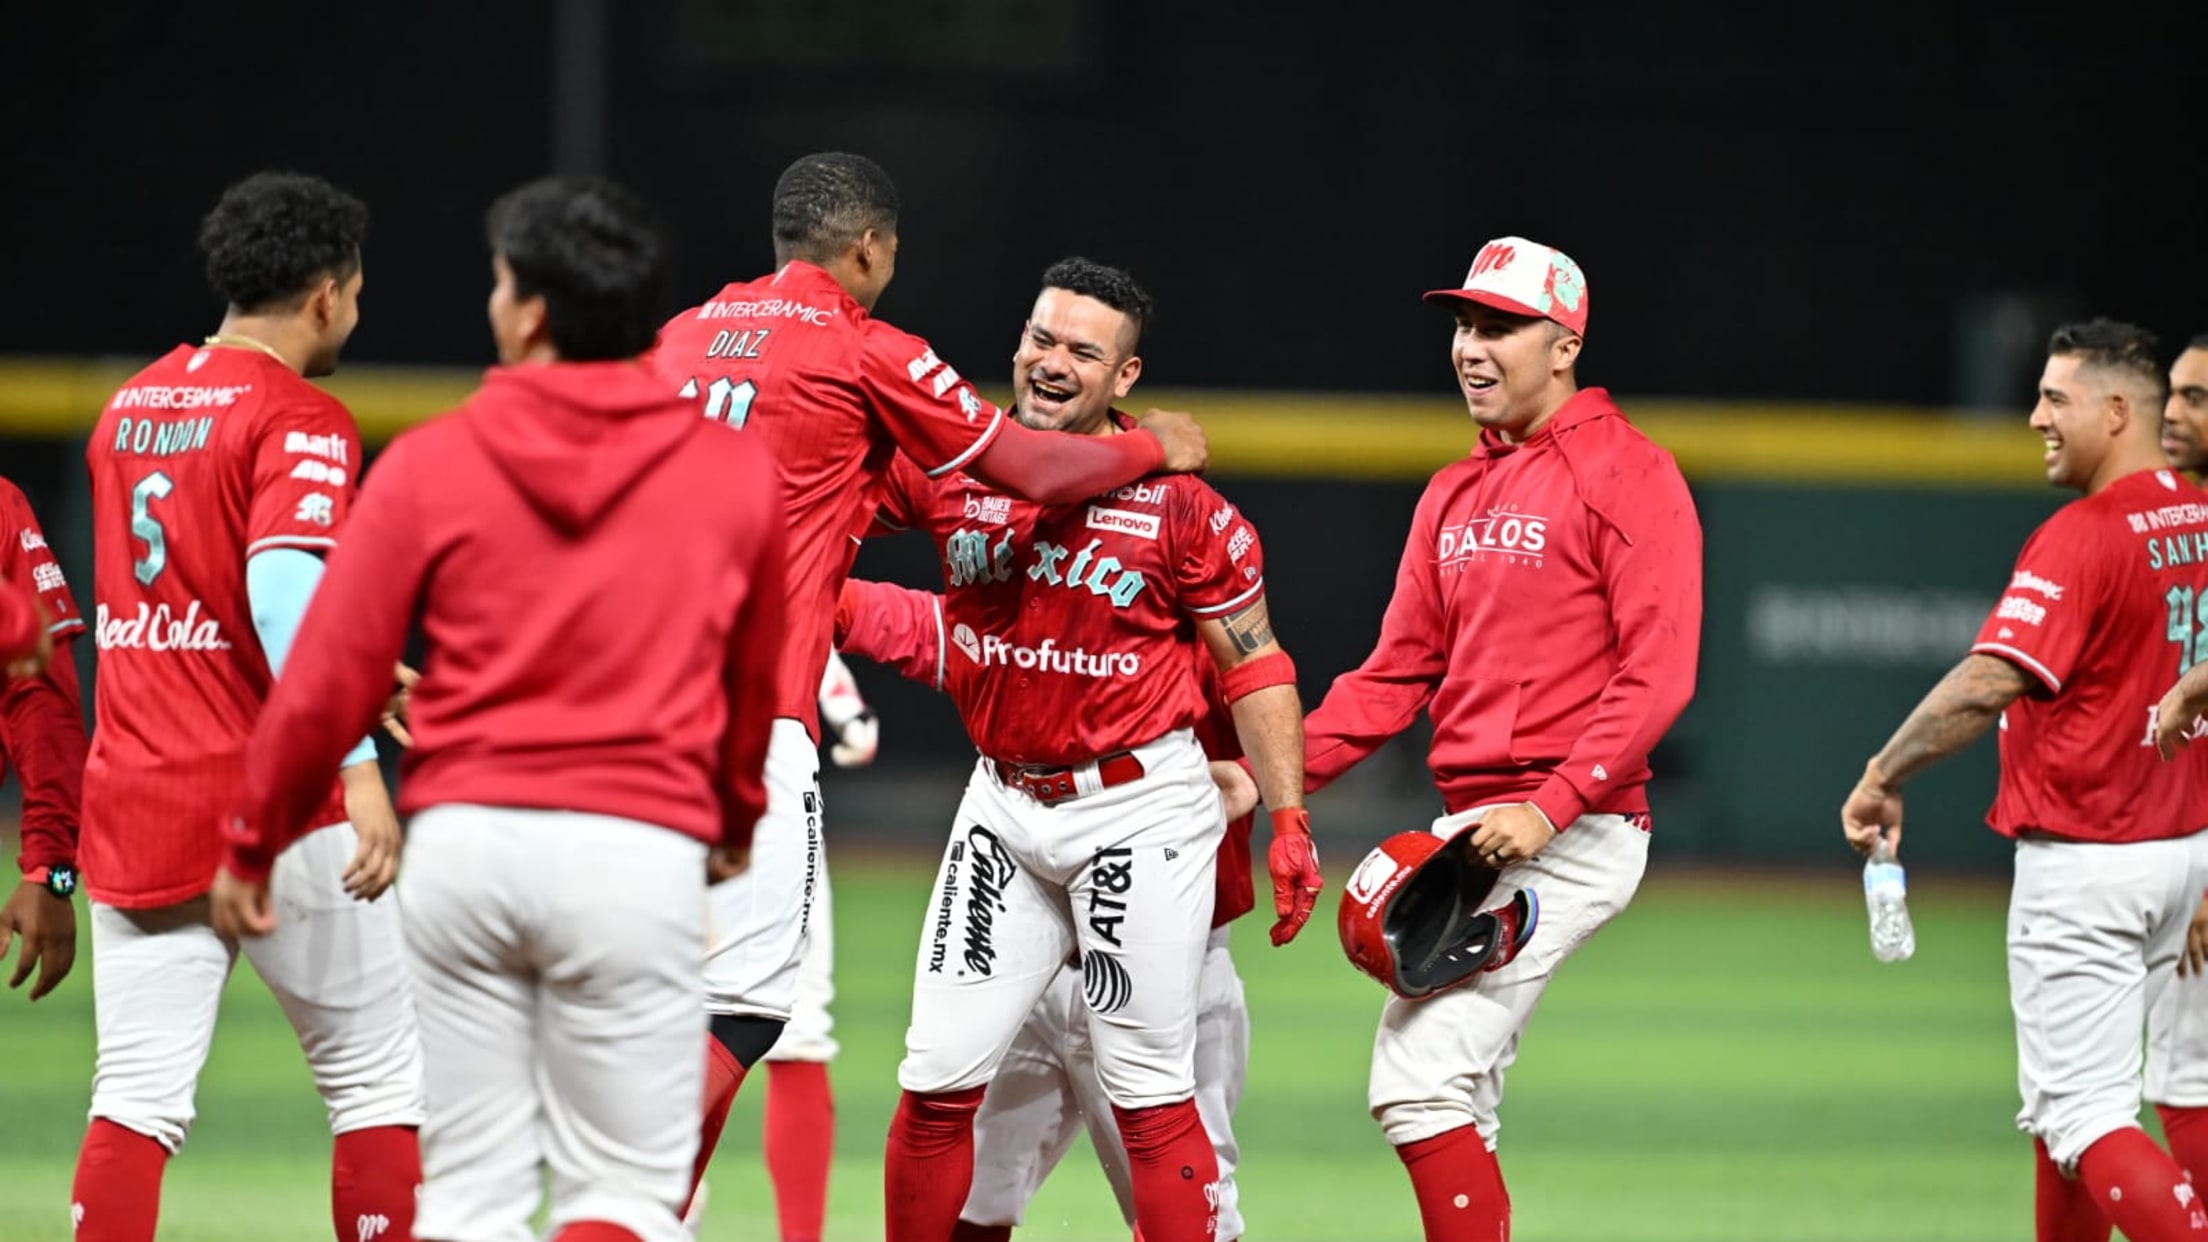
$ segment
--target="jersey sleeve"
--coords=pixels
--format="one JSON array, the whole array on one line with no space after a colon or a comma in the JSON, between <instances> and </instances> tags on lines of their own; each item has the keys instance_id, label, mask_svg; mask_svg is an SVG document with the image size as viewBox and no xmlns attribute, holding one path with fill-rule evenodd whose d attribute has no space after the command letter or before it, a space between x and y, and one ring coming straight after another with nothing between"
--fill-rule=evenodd
<instances>
[{"instance_id":1,"label":"jersey sleeve","mask_svg":"<svg viewBox=\"0 0 2208 1242\"><path fill-rule=\"evenodd\" d=\"M269 412L254 448L247 522L247 557L269 548L292 547L327 553L337 543L336 534L349 512L357 487L356 475L361 456L358 431L348 411L334 399L315 394Z\"/></svg>"},{"instance_id":2,"label":"jersey sleeve","mask_svg":"<svg viewBox=\"0 0 2208 1242\"><path fill-rule=\"evenodd\" d=\"M1004 426L1004 412L978 395L965 379L922 340L876 321L869 321L861 359L862 384L871 405L899 447L928 478L942 477L969 464L988 447Z\"/></svg>"},{"instance_id":3,"label":"jersey sleeve","mask_svg":"<svg viewBox=\"0 0 2208 1242\"><path fill-rule=\"evenodd\" d=\"M1263 551L1253 525L1229 502L1207 487L1176 481L1169 511L1173 524L1175 584L1184 612L1203 619L1228 614L1260 597L1263 590Z\"/></svg>"},{"instance_id":4,"label":"jersey sleeve","mask_svg":"<svg viewBox=\"0 0 2208 1242\"><path fill-rule=\"evenodd\" d=\"M2011 582L1981 628L1971 652L1999 656L2023 669L2052 693L2061 691L2076 665L2106 601L2109 577L2099 571L2098 541L2077 529L2059 529L2066 524L2050 521L2032 534L2018 556Z\"/></svg>"},{"instance_id":5,"label":"jersey sleeve","mask_svg":"<svg viewBox=\"0 0 2208 1242\"><path fill-rule=\"evenodd\" d=\"M32 591L43 605L49 631L56 639L82 632L85 623L74 602L60 566L46 540L26 497L12 483L0 478L0 540L0 576Z\"/></svg>"}]
</instances>

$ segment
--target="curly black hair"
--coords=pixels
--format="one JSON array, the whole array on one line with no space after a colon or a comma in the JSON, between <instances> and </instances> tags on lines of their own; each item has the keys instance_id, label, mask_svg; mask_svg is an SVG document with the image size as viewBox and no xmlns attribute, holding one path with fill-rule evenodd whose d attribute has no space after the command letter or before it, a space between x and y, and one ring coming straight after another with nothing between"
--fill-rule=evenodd
<instances>
[{"instance_id":1,"label":"curly black hair","mask_svg":"<svg viewBox=\"0 0 2208 1242\"><path fill-rule=\"evenodd\" d=\"M2109 369L2126 375L2160 396L2157 403L2166 398L2167 378L2159 356L2159 339L2152 333L2137 326L2102 317L2082 322L2067 323L2056 328L2049 339L2048 351L2051 356L2078 356L2086 366Z\"/></svg>"},{"instance_id":2,"label":"curly black hair","mask_svg":"<svg viewBox=\"0 0 2208 1242\"><path fill-rule=\"evenodd\" d=\"M773 194L772 221L777 264L794 259L824 264L844 252L870 228L882 233L894 233L901 206L896 186L882 166L863 156L840 152L811 153L792 163L779 177Z\"/></svg>"},{"instance_id":3,"label":"curly black hair","mask_svg":"<svg viewBox=\"0 0 2208 1242\"><path fill-rule=\"evenodd\" d=\"M572 362L628 359L649 349L666 314L662 303L670 275L666 249L655 214L640 198L614 181L588 177L550 177L527 183L497 200L486 216L489 245L510 266L520 298L544 297L550 338L561 360Z\"/></svg>"},{"instance_id":4,"label":"curly black hair","mask_svg":"<svg viewBox=\"0 0 2208 1242\"><path fill-rule=\"evenodd\" d=\"M1155 306L1150 294L1125 270L1078 256L1063 259L1051 265L1043 274L1042 287L1060 289L1097 300L1125 315L1134 331L1128 347L1130 353L1139 345L1145 324L1155 315Z\"/></svg>"},{"instance_id":5,"label":"curly black hair","mask_svg":"<svg viewBox=\"0 0 2208 1242\"><path fill-rule=\"evenodd\" d=\"M362 201L318 178L289 172L263 172L231 185L202 221L199 237L208 283L233 309L252 314L295 302L326 278L345 282L359 269L369 215Z\"/></svg>"}]
</instances>

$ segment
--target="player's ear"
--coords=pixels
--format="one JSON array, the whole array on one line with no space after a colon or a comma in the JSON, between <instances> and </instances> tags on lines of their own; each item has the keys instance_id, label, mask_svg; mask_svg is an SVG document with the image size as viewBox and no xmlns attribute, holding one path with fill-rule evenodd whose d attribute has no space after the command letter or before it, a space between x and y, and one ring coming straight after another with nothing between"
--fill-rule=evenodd
<instances>
[{"instance_id":1,"label":"player's ear","mask_svg":"<svg viewBox=\"0 0 2208 1242\"><path fill-rule=\"evenodd\" d=\"M325 276L309 296L307 306L317 327L326 327L337 319L341 294L339 283L334 277Z\"/></svg>"},{"instance_id":2,"label":"player's ear","mask_svg":"<svg viewBox=\"0 0 2208 1242\"><path fill-rule=\"evenodd\" d=\"M1559 373L1569 372L1573 369L1583 344L1582 338L1576 333L1561 329L1551 344L1551 361L1552 371Z\"/></svg>"},{"instance_id":3,"label":"player's ear","mask_svg":"<svg viewBox=\"0 0 2208 1242\"><path fill-rule=\"evenodd\" d=\"M1130 355L1120 366L1114 382L1114 398L1124 398L1137 381L1142 371L1142 358L1138 355Z\"/></svg>"}]
</instances>

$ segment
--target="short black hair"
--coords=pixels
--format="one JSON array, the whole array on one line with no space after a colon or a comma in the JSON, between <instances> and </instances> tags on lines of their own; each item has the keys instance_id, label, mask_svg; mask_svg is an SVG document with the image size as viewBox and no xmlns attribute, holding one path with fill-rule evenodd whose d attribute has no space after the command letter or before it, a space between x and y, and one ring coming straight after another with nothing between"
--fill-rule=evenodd
<instances>
[{"instance_id":1,"label":"short black hair","mask_svg":"<svg viewBox=\"0 0 2208 1242\"><path fill-rule=\"evenodd\" d=\"M1130 352L1139 345L1145 325L1155 314L1155 306L1151 296L1126 270L1074 255L1054 263L1043 273L1042 284L1045 289L1054 288L1092 298L1125 314L1133 328L1134 338L1130 345Z\"/></svg>"},{"instance_id":2,"label":"short black hair","mask_svg":"<svg viewBox=\"0 0 2208 1242\"><path fill-rule=\"evenodd\" d=\"M662 321L669 266L659 222L641 198L608 179L586 177L549 177L525 184L500 198L488 211L487 230L490 246L511 268L518 296L545 298L549 336L561 360L573 362L618 360L634 357L651 346Z\"/></svg>"},{"instance_id":3,"label":"short black hair","mask_svg":"<svg viewBox=\"0 0 2208 1242\"><path fill-rule=\"evenodd\" d=\"M2187 345L2187 350L2208 350L2208 332L2204 332L2191 338Z\"/></svg>"},{"instance_id":4,"label":"short black hair","mask_svg":"<svg viewBox=\"0 0 2208 1242\"><path fill-rule=\"evenodd\" d=\"M2153 333L2134 325L2101 317L2086 321L2063 324L2052 332L2047 350L2051 356L2077 356L2087 366L2112 370L2141 382L2158 395L2157 404L2168 395L2165 369L2159 358L2159 341Z\"/></svg>"},{"instance_id":5,"label":"short black hair","mask_svg":"<svg viewBox=\"0 0 2208 1242\"><path fill-rule=\"evenodd\" d=\"M838 151L806 155L787 167L776 183L771 211L777 264L793 259L822 263L836 258L870 229L893 234L901 207L896 186L882 166L863 156Z\"/></svg>"},{"instance_id":6,"label":"short black hair","mask_svg":"<svg viewBox=\"0 0 2208 1242\"><path fill-rule=\"evenodd\" d=\"M299 300L324 278L347 281L359 268L369 215L362 201L319 178L290 172L262 172L231 185L201 223L199 238L209 285L233 307L250 314Z\"/></svg>"}]
</instances>

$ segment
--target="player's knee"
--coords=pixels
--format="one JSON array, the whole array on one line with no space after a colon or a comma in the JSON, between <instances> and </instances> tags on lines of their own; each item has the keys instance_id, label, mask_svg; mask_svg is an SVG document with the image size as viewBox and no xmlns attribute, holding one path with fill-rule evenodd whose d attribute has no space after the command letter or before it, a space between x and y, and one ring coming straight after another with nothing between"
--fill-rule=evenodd
<instances>
[{"instance_id":1,"label":"player's knee","mask_svg":"<svg viewBox=\"0 0 2208 1242\"><path fill-rule=\"evenodd\" d=\"M1482 1108L1469 1098L1373 1101L1371 1112L1391 1146L1400 1147L1468 1126L1475 1128L1492 1151L1499 1137L1499 1119L1492 1110Z\"/></svg>"},{"instance_id":2,"label":"player's knee","mask_svg":"<svg viewBox=\"0 0 2208 1242\"><path fill-rule=\"evenodd\" d=\"M91 1119L105 1121L151 1139L157 1143L171 1156L178 1154L186 1141L194 1119L193 1109L187 1104L179 1110L173 1106L152 1105L117 1099L104 1099L96 1094L90 1112Z\"/></svg>"}]
</instances>

